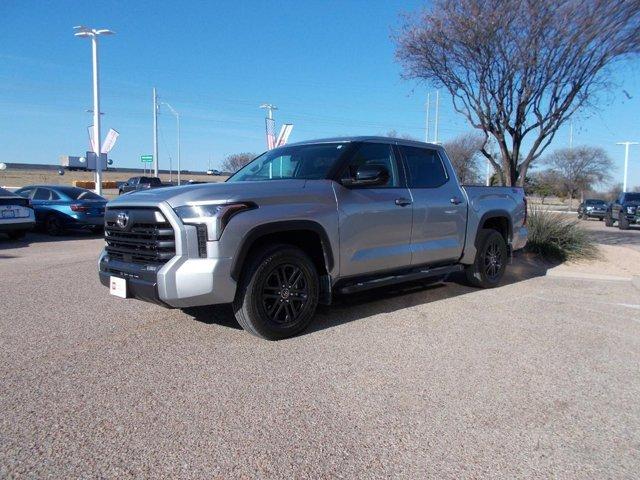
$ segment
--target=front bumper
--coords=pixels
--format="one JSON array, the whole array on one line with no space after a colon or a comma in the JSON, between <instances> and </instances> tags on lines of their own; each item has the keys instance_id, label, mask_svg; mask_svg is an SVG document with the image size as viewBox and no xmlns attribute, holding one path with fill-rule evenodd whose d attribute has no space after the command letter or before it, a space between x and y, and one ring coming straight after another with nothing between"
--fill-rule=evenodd
<instances>
[{"instance_id":1,"label":"front bumper","mask_svg":"<svg viewBox=\"0 0 640 480\"><path fill-rule=\"evenodd\" d=\"M164 203L147 205L136 202L135 208L147 206L151 208L159 208L174 230L176 249L176 254L164 264L143 264L119 261L111 258L104 249L99 258L99 274L101 283L109 287L111 275L127 279L127 296L170 307L181 308L233 302L236 290L236 282L231 278L232 258L214 258L218 250L216 242L207 242L207 258L199 258L197 231L195 227L183 224L168 204ZM127 210L126 206L118 206L118 209Z\"/></svg>"},{"instance_id":2,"label":"front bumper","mask_svg":"<svg viewBox=\"0 0 640 480\"><path fill-rule=\"evenodd\" d=\"M604 218L607 212L603 211L584 211L582 215L591 218Z\"/></svg>"}]
</instances>

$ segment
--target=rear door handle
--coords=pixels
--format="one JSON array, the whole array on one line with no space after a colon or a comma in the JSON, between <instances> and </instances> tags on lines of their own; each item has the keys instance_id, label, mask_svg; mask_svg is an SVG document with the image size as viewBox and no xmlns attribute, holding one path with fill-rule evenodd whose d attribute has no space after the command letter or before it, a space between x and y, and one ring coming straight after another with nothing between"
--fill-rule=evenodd
<instances>
[{"instance_id":1,"label":"rear door handle","mask_svg":"<svg viewBox=\"0 0 640 480\"><path fill-rule=\"evenodd\" d=\"M458 205L462 203L462 199L461 199L457 197L452 197L450 200L451 203L455 205Z\"/></svg>"},{"instance_id":2,"label":"rear door handle","mask_svg":"<svg viewBox=\"0 0 640 480\"><path fill-rule=\"evenodd\" d=\"M410 199L404 198L399 198L395 200L395 204L399 206L407 206L412 204L412 202Z\"/></svg>"}]
</instances>

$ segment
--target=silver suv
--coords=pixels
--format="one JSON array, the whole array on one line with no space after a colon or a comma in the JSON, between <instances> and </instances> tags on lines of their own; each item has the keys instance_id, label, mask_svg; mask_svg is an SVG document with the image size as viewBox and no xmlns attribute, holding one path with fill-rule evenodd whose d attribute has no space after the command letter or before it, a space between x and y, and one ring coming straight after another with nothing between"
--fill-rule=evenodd
<instances>
[{"instance_id":1,"label":"silver suv","mask_svg":"<svg viewBox=\"0 0 640 480\"><path fill-rule=\"evenodd\" d=\"M527 240L526 201L522 189L507 187L461 187L442 146L382 137L354 137L304 142L266 151L224 182L149 190L126 195L110 202L105 215L105 247L99 259L100 280L114 295L137 298L175 308L232 303L238 323L249 332L267 339L280 339L300 333L309 324L319 303L330 304L334 293L345 294L412 280L440 279L455 271L465 271L469 282L479 287L497 287L503 275L510 252L523 247Z\"/></svg>"}]
</instances>

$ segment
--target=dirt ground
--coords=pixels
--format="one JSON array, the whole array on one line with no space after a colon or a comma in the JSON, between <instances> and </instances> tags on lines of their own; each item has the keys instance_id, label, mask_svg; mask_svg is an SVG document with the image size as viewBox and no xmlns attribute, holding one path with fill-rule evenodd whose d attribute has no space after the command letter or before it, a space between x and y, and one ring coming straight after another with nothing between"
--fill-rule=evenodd
<instances>
[{"instance_id":1,"label":"dirt ground","mask_svg":"<svg viewBox=\"0 0 640 480\"><path fill-rule=\"evenodd\" d=\"M7 187L20 187L33 184L72 185L75 180L90 181L94 180L94 172L72 171L66 171L63 176L59 175L56 169L47 170L41 169L15 169L11 170L0 171L0 186ZM137 172L127 171L123 172L108 170L103 172L103 181L125 181L134 176L142 176L143 172ZM181 176L181 181L186 182L190 180L210 182L220 182L225 180L227 176L210 176L202 174L191 174L183 173ZM169 174L161 174L159 175L163 182L169 182L170 178ZM173 177L173 181L177 181L177 175L174 171Z\"/></svg>"}]
</instances>

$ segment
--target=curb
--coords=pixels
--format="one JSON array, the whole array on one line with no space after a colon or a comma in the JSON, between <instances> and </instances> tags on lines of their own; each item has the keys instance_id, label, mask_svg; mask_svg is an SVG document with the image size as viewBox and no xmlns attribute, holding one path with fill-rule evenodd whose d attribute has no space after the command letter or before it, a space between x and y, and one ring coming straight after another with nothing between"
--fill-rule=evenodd
<instances>
[{"instance_id":1,"label":"curb","mask_svg":"<svg viewBox=\"0 0 640 480\"><path fill-rule=\"evenodd\" d=\"M559 278L570 278L586 280L616 281L634 282L634 285L640 289L640 275L630 276L619 276L599 274L568 272L554 272L551 268L545 276Z\"/></svg>"}]
</instances>

